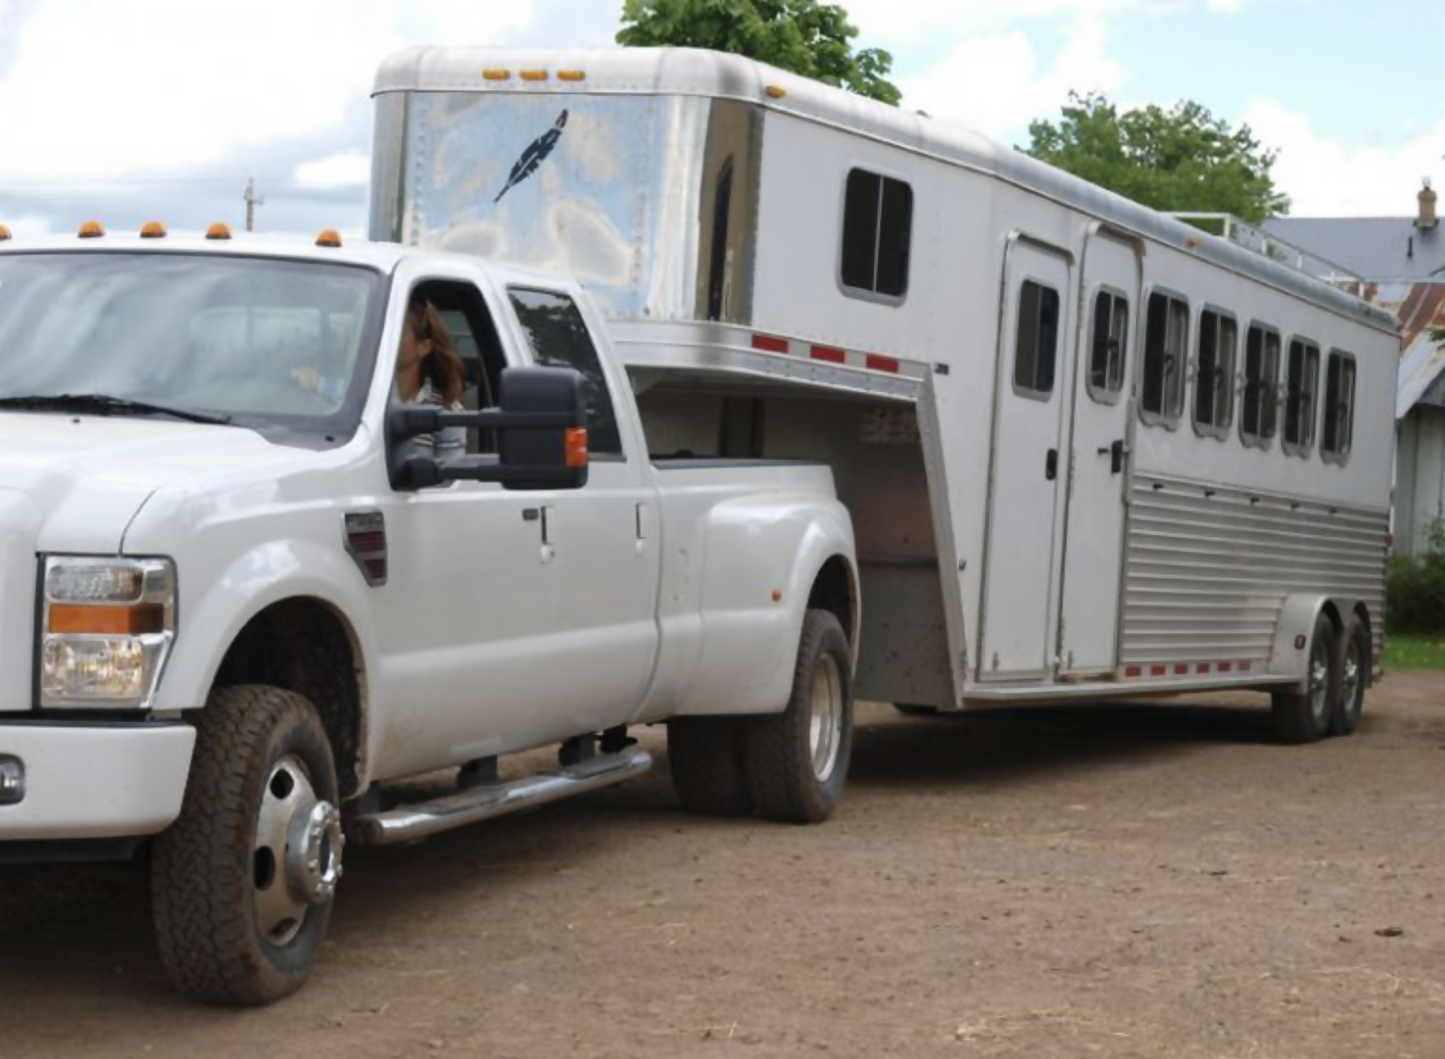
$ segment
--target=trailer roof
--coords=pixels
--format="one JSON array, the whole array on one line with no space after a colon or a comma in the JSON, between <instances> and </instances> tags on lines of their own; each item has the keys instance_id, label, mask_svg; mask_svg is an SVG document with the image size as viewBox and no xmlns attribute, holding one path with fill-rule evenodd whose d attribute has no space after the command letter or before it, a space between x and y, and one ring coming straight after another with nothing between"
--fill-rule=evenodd
<instances>
[{"instance_id":1,"label":"trailer roof","mask_svg":"<svg viewBox=\"0 0 1445 1059\"><path fill-rule=\"evenodd\" d=\"M1367 324L1395 332L1392 316L1319 280L1199 230L963 128L856 95L738 55L685 48L548 49L423 48L406 49L387 58L378 70L373 93L430 92L678 95L737 99L855 132L996 177L1079 210L1118 227L1248 275Z\"/></svg>"}]
</instances>

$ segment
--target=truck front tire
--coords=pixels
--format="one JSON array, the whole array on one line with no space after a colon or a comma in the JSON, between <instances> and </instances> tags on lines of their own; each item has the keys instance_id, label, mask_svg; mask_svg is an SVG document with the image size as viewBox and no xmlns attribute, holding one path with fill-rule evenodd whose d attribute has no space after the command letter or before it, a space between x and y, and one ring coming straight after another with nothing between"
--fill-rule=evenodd
<instances>
[{"instance_id":1,"label":"truck front tire","mask_svg":"<svg viewBox=\"0 0 1445 1059\"><path fill-rule=\"evenodd\" d=\"M335 887L341 873L342 846L337 779L331 749L315 707L295 693L266 685L216 688L198 719L196 748L181 814L175 823L155 840L152 856L152 894L157 942L162 964L174 987L203 1003L259 1006L293 992L306 980L316 960L329 921Z\"/></svg>"},{"instance_id":2,"label":"truck front tire","mask_svg":"<svg viewBox=\"0 0 1445 1059\"><path fill-rule=\"evenodd\" d=\"M830 612L814 609L805 614L790 700L782 714L750 718L744 730L745 769L756 813L765 818L794 823L819 823L831 814L842 791L850 760L853 731L853 709L849 642L837 617Z\"/></svg>"}]
</instances>

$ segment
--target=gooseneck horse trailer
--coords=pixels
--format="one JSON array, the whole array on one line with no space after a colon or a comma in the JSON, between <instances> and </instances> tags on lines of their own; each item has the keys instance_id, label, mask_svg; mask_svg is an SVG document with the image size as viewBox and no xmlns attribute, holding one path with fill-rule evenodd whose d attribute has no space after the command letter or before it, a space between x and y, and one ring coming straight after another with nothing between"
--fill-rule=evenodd
<instances>
[{"instance_id":1,"label":"gooseneck horse trailer","mask_svg":"<svg viewBox=\"0 0 1445 1059\"><path fill-rule=\"evenodd\" d=\"M862 697L935 709L1230 688L1270 691L1283 737L1300 742L1354 729L1368 682L1380 673L1398 339L1392 318L1337 289L979 137L740 57L688 50L532 51L421 48L392 57L377 78L371 237L498 258L578 276L605 308L657 457L826 460L856 525L863 610L856 692Z\"/></svg>"}]
</instances>

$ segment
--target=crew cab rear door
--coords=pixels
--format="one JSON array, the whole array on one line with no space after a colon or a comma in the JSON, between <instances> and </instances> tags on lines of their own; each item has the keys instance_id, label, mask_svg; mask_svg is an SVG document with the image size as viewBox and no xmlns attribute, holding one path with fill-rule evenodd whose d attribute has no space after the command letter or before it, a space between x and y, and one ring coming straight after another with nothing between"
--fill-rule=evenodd
<instances>
[{"instance_id":1,"label":"crew cab rear door","mask_svg":"<svg viewBox=\"0 0 1445 1059\"><path fill-rule=\"evenodd\" d=\"M597 321L586 319L591 312L581 292L528 281L505 284L505 298L522 347L538 366L573 368L585 378L590 458L588 482L581 490L532 495L543 510L538 528L543 557L557 568L560 602L558 624L552 637L555 665L548 678L558 694L595 728L624 723L634 713L650 682L659 642L656 614L660 564L658 503L631 393Z\"/></svg>"}]
</instances>

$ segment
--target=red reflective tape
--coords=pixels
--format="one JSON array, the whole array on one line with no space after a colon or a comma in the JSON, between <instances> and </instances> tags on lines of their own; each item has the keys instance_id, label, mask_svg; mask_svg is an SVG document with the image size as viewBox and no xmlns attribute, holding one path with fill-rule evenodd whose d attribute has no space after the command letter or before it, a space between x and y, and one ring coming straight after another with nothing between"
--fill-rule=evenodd
<instances>
[{"instance_id":1,"label":"red reflective tape","mask_svg":"<svg viewBox=\"0 0 1445 1059\"><path fill-rule=\"evenodd\" d=\"M1211 665L1208 663L1200 663L1197 667L1197 672L1200 674L1208 674L1211 670Z\"/></svg>"},{"instance_id":2,"label":"red reflective tape","mask_svg":"<svg viewBox=\"0 0 1445 1059\"><path fill-rule=\"evenodd\" d=\"M1241 672L1247 672L1251 671L1252 663L1248 661L1244 661L1239 663L1238 667Z\"/></svg>"},{"instance_id":3,"label":"red reflective tape","mask_svg":"<svg viewBox=\"0 0 1445 1059\"><path fill-rule=\"evenodd\" d=\"M788 340L765 335L753 334L751 340L752 348L769 352L787 354L789 350Z\"/></svg>"},{"instance_id":4,"label":"red reflective tape","mask_svg":"<svg viewBox=\"0 0 1445 1059\"><path fill-rule=\"evenodd\" d=\"M813 345L811 349L811 359L840 364L845 363L846 355L843 350L831 347Z\"/></svg>"},{"instance_id":5,"label":"red reflective tape","mask_svg":"<svg viewBox=\"0 0 1445 1059\"><path fill-rule=\"evenodd\" d=\"M900 369L900 362L896 359L875 354L867 354L865 358L865 367L871 370L893 373L898 373Z\"/></svg>"},{"instance_id":6,"label":"red reflective tape","mask_svg":"<svg viewBox=\"0 0 1445 1059\"><path fill-rule=\"evenodd\" d=\"M1138 665L1133 665L1126 667L1125 672L1126 677L1138 677L1142 675L1142 667Z\"/></svg>"},{"instance_id":7,"label":"red reflective tape","mask_svg":"<svg viewBox=\"0 0 1445 1059\"><path fill-rule=\"evenodd\" d=\"M1174 675L1187 675L1189 671L1189 667L1188 664L1174 664Z\"/></svg>"},{"instance_id":8,"label":"red reflective tape","mask_svg":"<svg viewBox=\"0 0 1445 1059\"><path fill-rule=\"evenodd\" d=\"M1151 665L1151 676L1163 676L1167 674L1167 666L1161 664Z\"/></svg>"},{"instance_id":9,"label":"red reflective tape","mask_svg":"<svg viewBox=\"0 0 1445 1059\"><path fill-rule=\"evenodd\" d=\"M1226 662L1218 663L1218 672L1223 673L1229 673L1232 669L1232 663Z\"/></svg>"}]
</instances>

